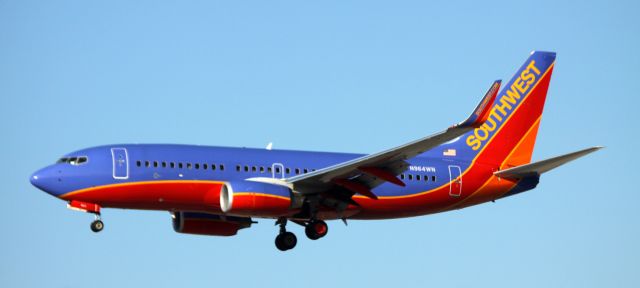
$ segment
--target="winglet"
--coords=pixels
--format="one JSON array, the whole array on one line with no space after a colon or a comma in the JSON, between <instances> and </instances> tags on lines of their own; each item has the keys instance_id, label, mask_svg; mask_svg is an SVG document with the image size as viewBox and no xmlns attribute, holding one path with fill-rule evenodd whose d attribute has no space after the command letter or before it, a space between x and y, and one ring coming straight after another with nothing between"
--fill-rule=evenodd
<instances>
[{"instance_id":1,"label":"winglet","mask_svg":"<svg viewBox=\"0 0 640 288\"><path fill-rule=\"evenodd\" d=\"M482 125L488 118L494 102L499 90L501 84L501 80L497 80L493 82L490 88L480 102L476 107L471 115L464 121L455 126L457 127L471 127L476 128Z\"/></svg>"}]
</instances>

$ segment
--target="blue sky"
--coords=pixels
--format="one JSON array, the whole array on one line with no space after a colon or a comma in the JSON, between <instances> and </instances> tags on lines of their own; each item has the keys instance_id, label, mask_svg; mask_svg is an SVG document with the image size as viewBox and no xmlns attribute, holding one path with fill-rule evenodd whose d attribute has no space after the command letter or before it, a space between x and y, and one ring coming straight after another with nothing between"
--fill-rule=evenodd
<instances>
[{"instance_id":1,"label":"blue sky","mask_svg":"<svg viewBox=\"0 0 640 288\"><path fill-rule=\"evenodd\" d=\"M94 287L135 287L152 284L156 287L212 287L350 286L355 287L515 287L639 287L640 195L633 182L638 161L636 116L640 65L640 6L637 1L538 1L534 2L442 1L126 1L1 1L0 6L0 149L3 161L0 209L0 287L75 287L90 283ZM111 143L186 143L208 145L262 147L271 141L278 148L372 153L436 132L464 118L495 78L507 80L533 49L559 52L534 155L535 160L595 145L604 145L608 148L544 175L537 190L506 199L448 213L407 219L349 223L331 222L329 236L316 242L301 238L297 248L284 254L275 249L272 241L278 230L267 220L229 239L174 234L168 212L104 210L106 229L97 236L88 229L92 216L65 209L65 203L35 189L27 180L32 172L55 161L61 154L86 147ZM300 227L291 227L301 237Z\"/></svg>"}]
</instances>

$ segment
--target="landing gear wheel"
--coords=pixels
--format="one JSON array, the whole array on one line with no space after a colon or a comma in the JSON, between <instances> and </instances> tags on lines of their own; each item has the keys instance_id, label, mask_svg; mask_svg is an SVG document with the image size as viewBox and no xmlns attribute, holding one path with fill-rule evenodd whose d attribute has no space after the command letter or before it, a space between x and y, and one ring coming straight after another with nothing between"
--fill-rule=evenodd
<instances>
[{"instance_id":1,"label":"landing gear wheel","mask_svg":"<svg viewBox=\"0 0 640 288\"><path fill-rule=\"evenodd\" d=\"M297 237L291 232L285 232L278 235L275 240L275 244L278 249L282 251L286 251L292 249L296 246L297 242Z\"/></svg>"},{"instance_id":2,"label":"landing gear wheel","mask_svg":"<svg viewBox=\"0 0 640 288\"><path fill-rule=\"evenodd\" d=\"M97 233L103 230L104 226L104 223L100 220L96 220L92 222L90 227L93 232Z\"/></svg>"},{"instance_id":3,"label":"landing gear wheel","mask_svg":"<svg viewBox=\"0 0 640 288\"><path fill-rule=\"evenodd\" d=\"M325 221L319 220L313 220L315 221L311 221L306 225L305 229L305 233L308 238L312 240L316 240L321 238L327 235L328 231L328 226Z\"/></svg>"}]
</instances>

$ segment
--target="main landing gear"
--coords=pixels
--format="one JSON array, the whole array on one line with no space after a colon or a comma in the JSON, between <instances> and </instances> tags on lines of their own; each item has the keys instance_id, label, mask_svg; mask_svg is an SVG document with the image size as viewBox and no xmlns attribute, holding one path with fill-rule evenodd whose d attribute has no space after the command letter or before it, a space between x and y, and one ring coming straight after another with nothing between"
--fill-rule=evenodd
<instances>
[{"instance_id":1,"label":"main landing gear","mask_svg":"<svg viewBox=\"0 0 640 288\"><path fill-rule=\"evenodd\" d=\"M307 223L305 227L305 233L308 238L312 240L316 240L321 238L325 236L328 232L328 226L325 221L319 220L312 220Z\"/></svg>"},{"instance_id":2,"label":"main landing gear","mask_svg":"<svg viewBox=\"0 0 640 288\"><path fill-rule=\"evenodd\" d=\"M281 251L286 251L292 249L296 246L297 242L297 238L294 233L286 231L286 227L287 219L283 218L279 218L275 225L280 225L280 231L278 235L275 239L275 244L277 248ZM296 223L305 226L305 233L308 238L312 240L316 240L321 238L327 235L328 231L328 226L325 221L319 220L311 220L306 223L294 221Z\"/></svg>"},{"instance_id":3,"label":"main landing gear","mask_svg":"<svg viewBox=\"0 0 640 288\"><path fill-rule=\"evenodd\" d=\"M287 219L281 218L275 223L280 225L280 231L278 236L276 237L275 242L276 247L281 251L286 251L292 249L296 246L297 242L297 237L291 232L286 231L286 227Z\"/></svg>"}]
</instances>

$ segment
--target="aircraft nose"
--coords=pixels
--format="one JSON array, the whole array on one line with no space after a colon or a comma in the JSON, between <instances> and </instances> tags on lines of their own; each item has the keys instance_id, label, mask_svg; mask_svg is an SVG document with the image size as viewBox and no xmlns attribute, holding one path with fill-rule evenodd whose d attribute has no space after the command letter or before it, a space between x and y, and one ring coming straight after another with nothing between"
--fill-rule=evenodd
<instances>
[{"instance_id":1,"label":"aircraft nose","mask_svg":"<svg viewBox=\"0 0 640 288\"><path fill-rule=\"evenodd\" d=\"M56 187L59 187L62 181L61 175L56 175L55 171L50 167L46 167L35 172L31 175L30 180L31 184L41 190L54 196L58 196L56 192Z\"/></svg>"}]
</instances>

